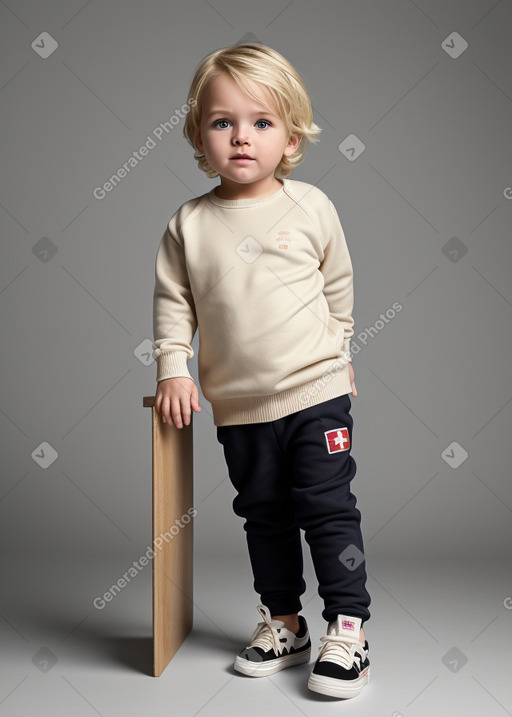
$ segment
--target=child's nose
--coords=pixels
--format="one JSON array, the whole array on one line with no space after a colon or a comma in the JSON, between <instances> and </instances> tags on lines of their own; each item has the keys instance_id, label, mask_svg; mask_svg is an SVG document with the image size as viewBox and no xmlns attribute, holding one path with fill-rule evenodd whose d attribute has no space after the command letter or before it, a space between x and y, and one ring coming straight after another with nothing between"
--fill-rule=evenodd
<instances>
[{"instance_id":1,"label":"child's nose","mask_svg":"<svg viewBox=\"0 0 512 717\"><path fill-rule=\"evenodd\" d=\"M239 128L234 128L233 139L234 143L238 145L239 144L249 143L249 135L246 129L242 127L237 127Z\"/></svg>"}]
</instances>

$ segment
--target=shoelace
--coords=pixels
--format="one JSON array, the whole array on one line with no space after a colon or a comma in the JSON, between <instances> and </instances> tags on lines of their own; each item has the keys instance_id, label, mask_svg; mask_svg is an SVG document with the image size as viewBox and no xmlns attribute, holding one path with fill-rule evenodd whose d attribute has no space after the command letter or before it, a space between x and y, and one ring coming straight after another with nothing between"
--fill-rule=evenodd
<instances>
[{"instance_id":1,"label":"shoelace","mask_svg":"<svg viewBox=\"0 0 512 717\"><path fill-rule=\"evenodd\" d=\"M350 669L353 665L354 659L354 654L357 647L361 647L361 642L357 639L342 635L330 634L319 639L324 643L319 649L319 655L318 657L321 661L326 660L337 664L346 669Z\"/></svg>"},{"instance_id":2,"label":"shoelace","mask_svg":"<svg viewBox=\"0 0 512 717\"><path fill-rule=\"evenodd\" d=\"M264 614L264 621L257 624L257 626L250 641L251 647L261 647L265 653L270 649L273 649L276 654L280 654L286 645L280 643L276 627L272 626L270 617Z\"/></svg>"}]
</instances>

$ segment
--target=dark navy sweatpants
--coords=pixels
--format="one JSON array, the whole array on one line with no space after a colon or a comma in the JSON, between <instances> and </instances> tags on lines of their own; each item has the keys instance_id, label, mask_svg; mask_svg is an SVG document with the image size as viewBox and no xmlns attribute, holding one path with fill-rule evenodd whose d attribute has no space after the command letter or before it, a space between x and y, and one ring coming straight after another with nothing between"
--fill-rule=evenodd
<instances>
[{"instance_id":1,"label":"dark navy sweatpants","mask_svg":"<svg viewBox=\"0 0 512 717\"><path fill-rule=\"evenodd\" d=\"M366 589L366 574L360 512L356 507L356 497L350 492L350 483L356 472L356 463L351 455L353 420L350 414L351 401L348 393L269 422L217 426L217 438L223 446L230 479L237 492L232 508L237 515L246 519L244 525L254 580L254 588L273 615L296 613L302 609L300 597L306 589L303 573L303 560L300 529L305 530L305 539L309 546L318 583L318 592L324 603L323 618L330 622L339 614L360 617L363 622L369 619L371 598Z\"/></svg>"}]
</instances>

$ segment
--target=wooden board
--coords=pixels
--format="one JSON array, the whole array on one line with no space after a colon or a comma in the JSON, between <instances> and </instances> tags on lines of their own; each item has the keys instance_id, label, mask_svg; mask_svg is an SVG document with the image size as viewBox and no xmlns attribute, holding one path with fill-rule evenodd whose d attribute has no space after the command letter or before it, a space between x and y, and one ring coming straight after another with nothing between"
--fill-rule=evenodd
<instances>
[{"instance_id":1,"label":"wooden board","mask_svg":"<svg viewBox=\"0 0 512 717\"><path fill-rule=\"evenodd\" d=\"M191 630L193 625L193 451L193 418L189 425L179 429L162 422L154 406L154 396L143 397L143 406L152 408L152 493L153 499L152 522L153 578L153 676L160 676Z\"/></svg>"}]
</instances>

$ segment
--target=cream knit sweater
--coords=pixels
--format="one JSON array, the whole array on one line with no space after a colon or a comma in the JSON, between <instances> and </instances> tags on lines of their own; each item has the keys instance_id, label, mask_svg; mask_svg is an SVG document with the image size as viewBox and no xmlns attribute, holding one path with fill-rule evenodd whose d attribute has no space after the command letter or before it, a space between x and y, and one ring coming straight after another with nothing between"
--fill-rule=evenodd
<instances>
[{"instance_id":1,"label":"cream knit sweater","mask_svg":"<svg viewBox=\"0 0 512 717\"><path fill-rule=\"evenodd\" d=\"M212 405L214 425L230 425L270 421L352 391L348 371L350 338L353 334L353 271L346 240L334 205L320 189L307 183L284 178L278 192L263 198L228 200L217 197L214 190L184 203L169 221L156 255L153 324L154 333L153 356L157 362L157 381L182 376L191 378L186 362L195 355L191 343L197 328L199 332L198 377L203 394Z\"/></svg>"}]
</instances>

